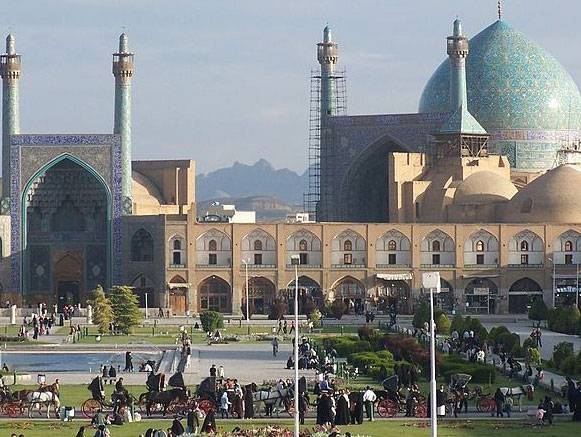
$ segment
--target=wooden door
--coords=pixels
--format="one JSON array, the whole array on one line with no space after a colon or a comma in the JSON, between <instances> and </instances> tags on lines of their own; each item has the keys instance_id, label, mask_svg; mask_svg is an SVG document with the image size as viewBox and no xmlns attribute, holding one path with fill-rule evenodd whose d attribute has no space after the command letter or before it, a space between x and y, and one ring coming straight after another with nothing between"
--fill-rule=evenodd
<instances>
[{"instance_id":1,"label":"wooden door","mask_svg":"<svg viewBox=\"0 0 581 437\"><path fill-rule=\"evenodd\" d=\"M176 315L177 314L184 314L186 311L186 297L185 293L176 290L171 292L169 296L169 302L171 309L172 314Z\"/></svg>"}]
</instances>

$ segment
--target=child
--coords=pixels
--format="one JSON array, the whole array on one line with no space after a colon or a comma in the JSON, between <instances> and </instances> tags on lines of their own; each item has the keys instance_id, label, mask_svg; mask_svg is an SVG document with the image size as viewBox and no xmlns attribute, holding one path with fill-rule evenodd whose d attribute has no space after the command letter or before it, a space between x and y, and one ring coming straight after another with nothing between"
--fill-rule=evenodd
<instances>
[{"instance_id":1,"label":"child","mask_svg":"<svg viewBox=\"0 0 581 437\"><path fill-rule=\"evenodd\" d=\"M544 403L540 402L536 413L537 423L538 426L542 426L543 424L543 422L544 416L546 412L543 408L543 404Z\"/></svg>"}]
</instances>

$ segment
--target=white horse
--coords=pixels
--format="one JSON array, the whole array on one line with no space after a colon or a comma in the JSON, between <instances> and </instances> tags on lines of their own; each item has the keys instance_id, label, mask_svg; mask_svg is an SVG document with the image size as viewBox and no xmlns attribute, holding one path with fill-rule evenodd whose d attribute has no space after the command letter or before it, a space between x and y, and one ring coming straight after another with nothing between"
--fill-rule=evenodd
<instances>
[{"instance_id":1,"label":"white horse","mask_svg":"<svg viewBox=\"0 0 581 437\"><path fill-rule=\"evenodd\" d=\"M509 387L501 387L500 390L505 396L516 397L518 404L519 408L519 412L522 412L522 397L526 395L530 401L534 398L534 386L531 384L526 384L521 386L508 388Z\"/></svg>"},{"instance_id":2,"label":"white horse","mask_svg":"<svg viewBox=\"0 0 581 437\"><path fill-rule=\"evenodd\" d=\"M269 391L264 390L258 391L253 393L253 402L258 404L257 409L260 416L260 404L264 402L265 410L267 406L271 406L273 412L276 408L276 413L278 418L279 414L280 408L286 409L285 402L289 402L290 390L287 388L282 388L284 389Z\"/></svg>"},{"instance_id":3,"label":"white horse","mask_svg":"<svg viewBox=\"0 0 581 437\"><path fill-rule=\"evenodd\" d=\"M42 405L46 406L47 410L47 419L51 418L50 417L50 409L51 405L54 406L55 413L58 418L59 414L60 401L58 396L52 392L48 391L44 392L34 391L27 394L26 400L29 404L28 415L29 418L32 418L32 411L35 406L38 410L39 414L42 414Z\"/></svg>"}]
</instances>

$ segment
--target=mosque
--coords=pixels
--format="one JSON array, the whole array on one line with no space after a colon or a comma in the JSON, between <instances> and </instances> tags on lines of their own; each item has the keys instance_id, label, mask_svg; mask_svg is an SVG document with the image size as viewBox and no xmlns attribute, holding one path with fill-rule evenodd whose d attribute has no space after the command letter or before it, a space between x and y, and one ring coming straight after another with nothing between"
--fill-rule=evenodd
<instances>
[{"instance_id":1,"label":"mosque","mask_svg":"<svg viewBox=\"0 0 581 437\"><path fill-rule=\"evenodd\" d=\"M534 297L542 297L550 305L579 300L579 265L581 261L581 203L575 190L581 185L579 145L581 138L581 96L575 83L557 60L501 18L469 40L459 19L446 41L448 58L437 68L421 95L418 113L344 116L337 113L335 70L340 53L328 26L316 50L321 67L320 114L320 192L316 223L228 223L197 220L193 160L131 161L131 85L135 62L124 33L112 61L115 84L114 128L112 134L35 135L20 133L18 92L22 64L12 35L8 35L6 53L0 56L0 72L3 82L3 105L0 291L3 299L23 305L85 303L95 285L132 285L142 305L167 307L176 315L211 310L239 316L248 296L254 314L267 314L276 299L288 300L295 285L291 256L298 255L301 306L340 298L380 310L393 303L401 313L410 313L422 295L421 276L425 271L440 271L443 292L438 298L438 307L468 313L523 313Z\"/></svg>"}]
</instances>

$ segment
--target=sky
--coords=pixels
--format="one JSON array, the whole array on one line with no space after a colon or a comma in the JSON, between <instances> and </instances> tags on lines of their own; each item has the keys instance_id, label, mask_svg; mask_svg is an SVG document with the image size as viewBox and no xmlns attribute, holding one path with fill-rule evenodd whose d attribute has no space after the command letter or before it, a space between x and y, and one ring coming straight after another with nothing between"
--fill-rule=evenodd
<instances>
[{"instance_id":1,"label":"sky","mask_svg":"<svg viewBox=\"0 0 581 437\"><path fill-rule=\"evenodd\" d=\"M238 161L251 164L263 157L275 167L303 172L308 164L308 146L310 71L317 66L315 44L321 40L323 27L328 23L339 46L339 64L347 70L348 114L397 113L415 112L424 85L446 55L445 39L451 32L453 19L461 17L466 34L473 36L497 19L497 0L71 0L5 0L0 13L0 34L14 33L18 52L24 57L20 89L21 133L109 133L113 125L114 79L111 73L111 55L117 48L119 34L125 29L137 64L133 82L133 159L195 159L198 173L206 173ZM504 0L503 18L557 58L577 83L581 83L581 32L577 31L581 7L580 0Z\"/></svg>"}]
</instances>

